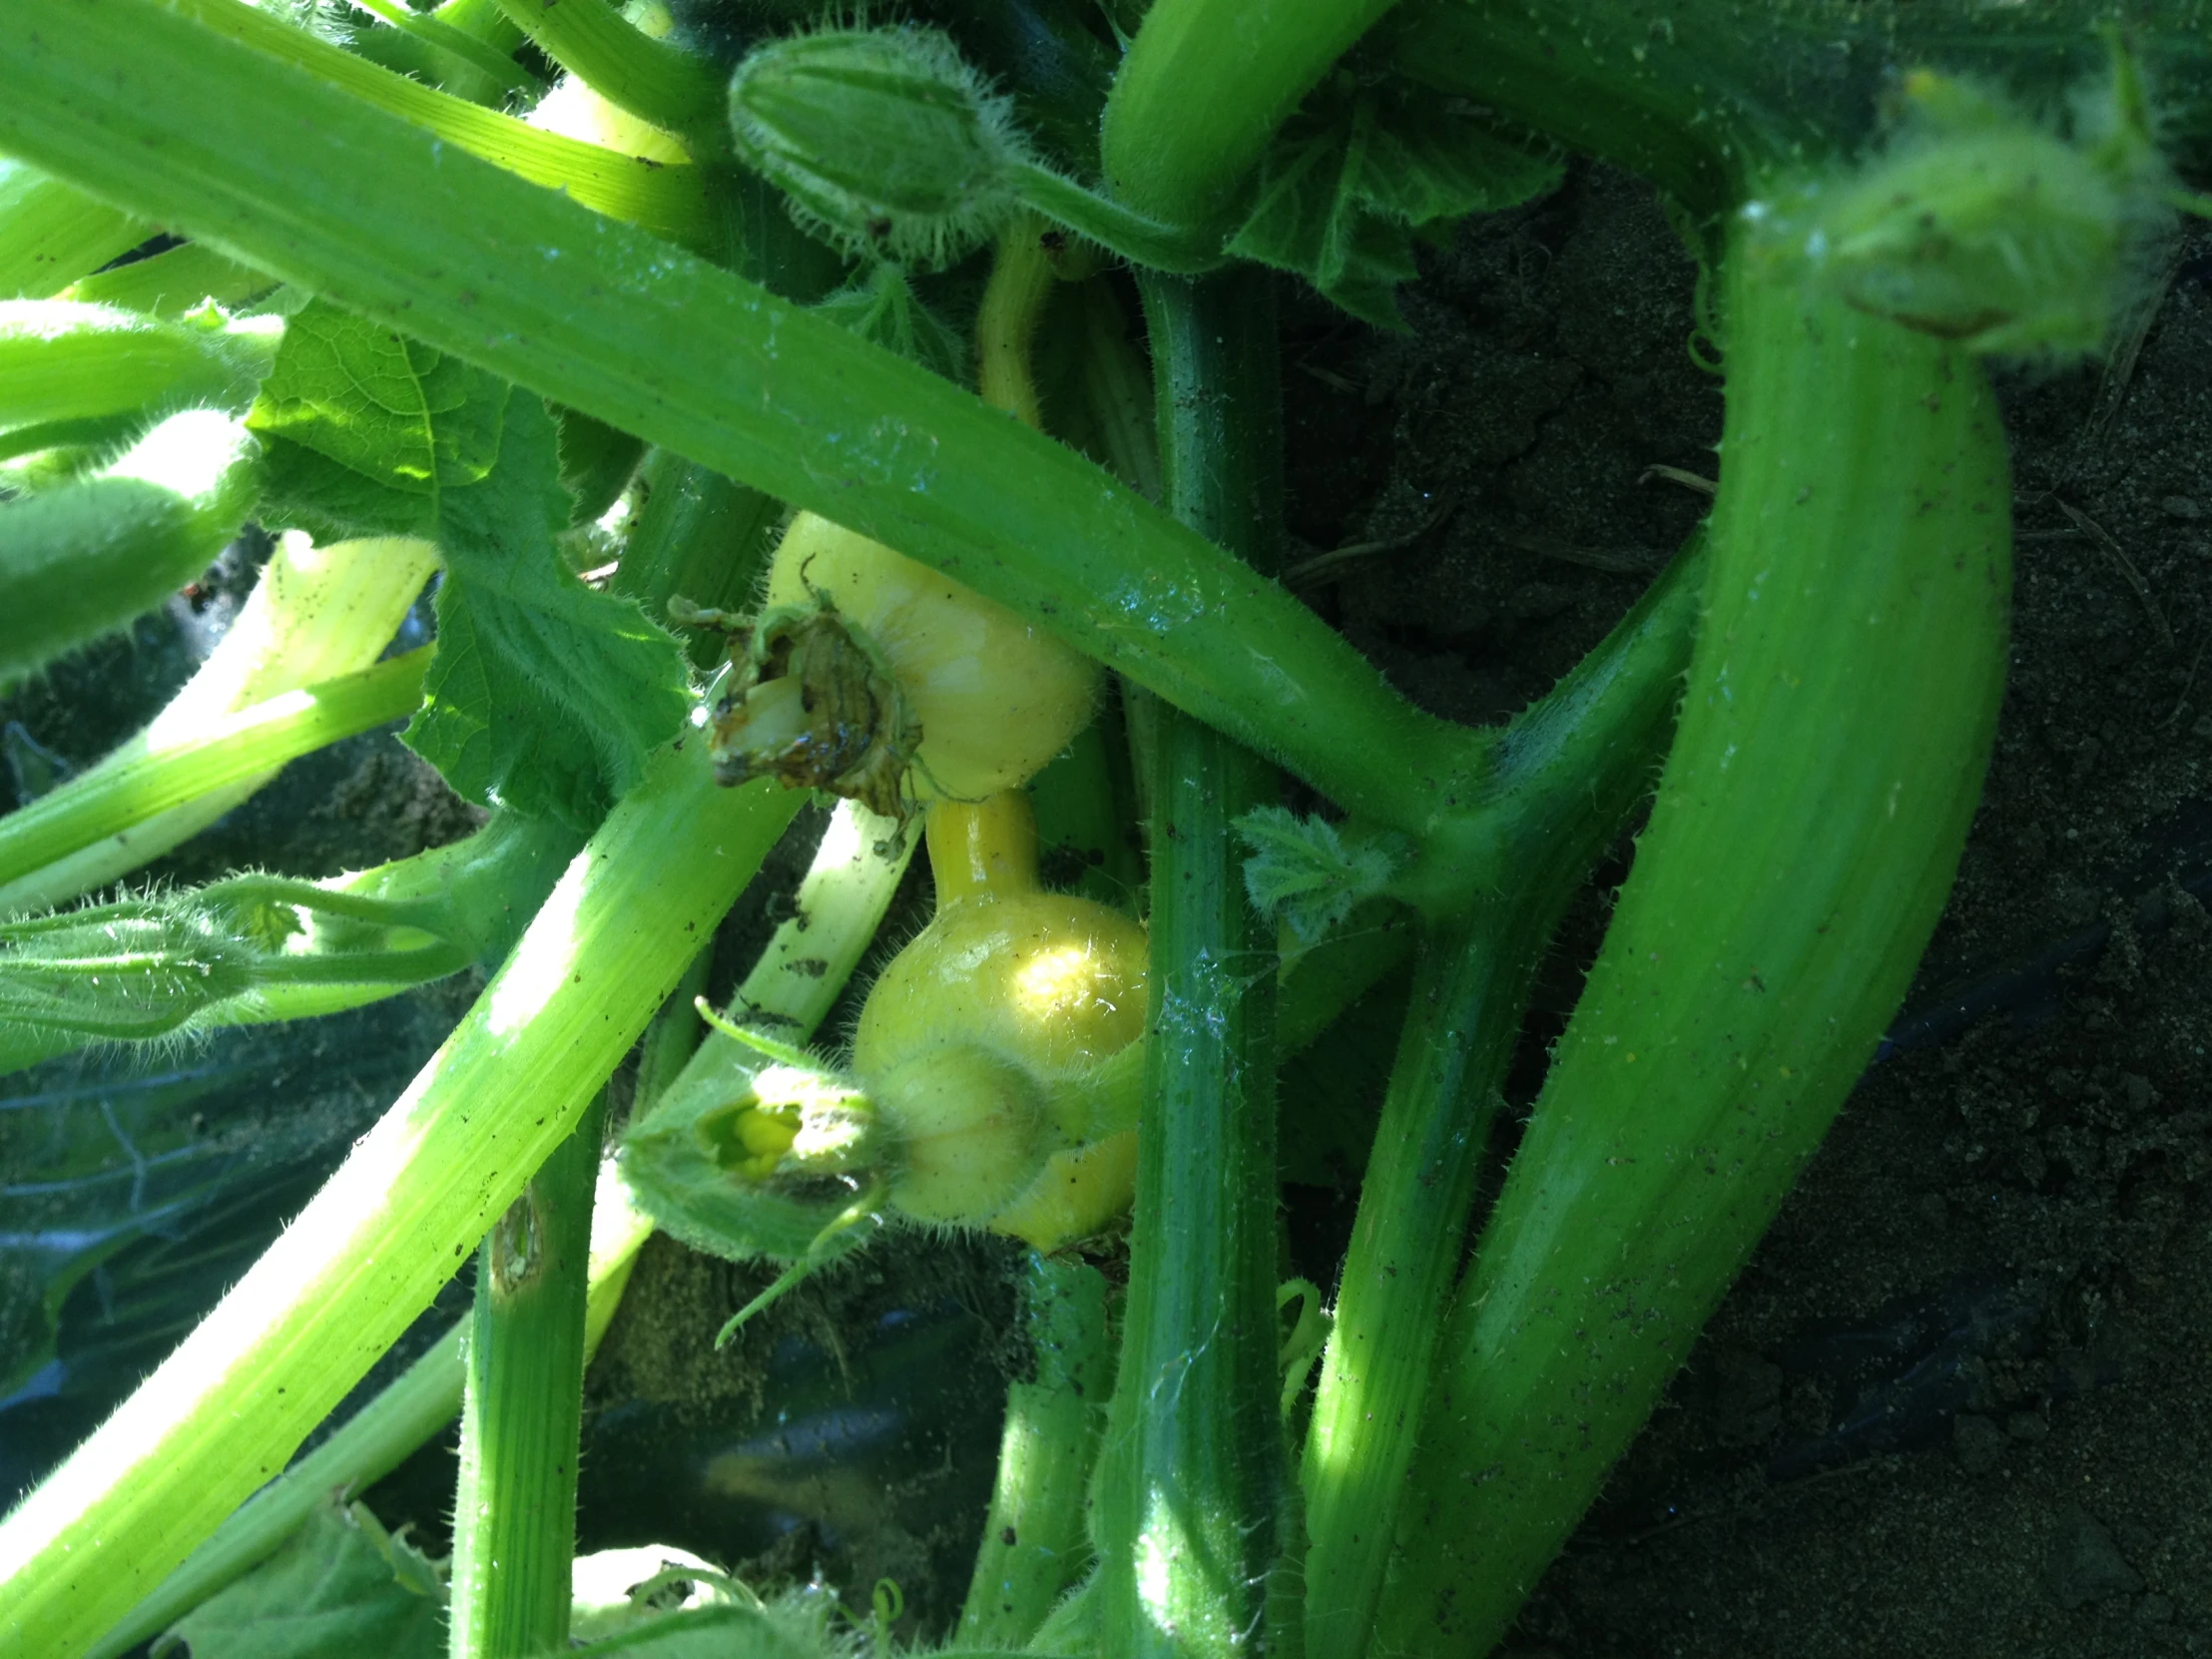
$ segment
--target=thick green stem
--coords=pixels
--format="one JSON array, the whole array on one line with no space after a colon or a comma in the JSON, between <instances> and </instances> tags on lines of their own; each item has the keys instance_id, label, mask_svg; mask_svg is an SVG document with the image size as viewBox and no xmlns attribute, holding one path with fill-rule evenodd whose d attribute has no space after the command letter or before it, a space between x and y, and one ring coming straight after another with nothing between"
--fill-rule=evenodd
<instances>
[{"instance_id":1,"label":"thick green stem","mask_svg":"<svg viewBox=\"0 0 2212 1659\"><path fill-rule=\"evenodd\" d=\"M157 753L140 751L116 766L99 769L90 789L52 792L0 821L0 885L4 885L105 836L121 834L170 808L243 780L257 778L318 748L408 715L418 703L429 647L355 673L269 699L214 723L190 739Z\"/></svg>"},{"instance_id":2,"label":"thick green stem","mask_svg":"<svg viewBox=\"0 0 2212 1659\"><path fill-rule=\"evenodd\" d=\"M244 413L273 362L282 335L282 323L273 316L213 327L155 318L137 311L58 300L0 300L0 432L121 414L167 412L203 405ZM8 438L0 438L0 448L20 452Z\"/></svg>"},{"instance_id":3,"label":"thick green stem","mask_svg":"<svg viewBox=\"0 0 2212 1659\"><path fill-rule=\"evenodd\" d=\"M994 1489L971 1582L954 1640L978 1648L1018 1649L1031 1640L1063 1592L1079 1578L1091 1558L1086 1528L1086 1496L1100 1439L1115 1362L1108 1331L1105 1280L1098 1270L1080 1261L1029 1254L1020 1282L1022 1319L1034 1356L1035 1380L1011 1384Z\"/></svg>"},{"instance_id":4,"label":"thick green stem","mask_svg":"<svg viewBox=\"0 0 2212 1659\"><path fill-rule=\"evenodd\" d=\"M192 747L229 717L306 687L371 668L436 567L435 550L427 542L397 538L344 542L316 548L304 536L286 535L228 633L193 678L151 724L98 763L0 824L0 909L35 909L59 903L116 879L175 846L245 801L268 777L256 775L29 866L16 849L16 835L38 833L50 815L74 814L78 799L108 795L111 775L161 763L173 751Z\"/></svg>"},{"instance_id":5,"label":"thick green stem","mask_svg":"<svg viewBox=\"0 0 2212 1659\"><path fill-rule=\"evenodd\" d=\"M504 91L532 97L543 94L544 84L494 46L434 17L418 15L397 0L354 0L358 4L396 30L454 61L445 67L449 74L456 69L471 80L481 79Z\"/></svg>"},{"instance_id":6,"label":"thick green stem","mask_svg":"<svg viewBox=\"0 0 2212 1659\"><path fill-rule=\"evenodd\" d=\"M1499 889L1462 918L1429 930L1422 942L1405 1024L1367 1172L1308 1438L1303 1469L1310 1543L1306 1574L1309 1649L1319 1657L1363 1654L1377 1609L1399 1491L1411 1462L1445 1305L1455 1281L1475 1178L1539 953L1572 891L1644 796L1672 721L1706 562L1702 532L1622 622L1554 690L1510 723L1498 744L1491 819L1498 827Z\"/></svg>"},{"instance_id":7,"label":"thick green stem","mask_svg":"<svg viewBox=\"0 0 2212 1659\"><path fill-rule=\"evenodd\" d=\"M1980 368L1952 347L1795 288L1786 262L1735 254L1729 262L1728 402L1705 607L1680 727L1630 878L1451 1316L1398 1528L1376 1641L1378 1653L1481 1653L1494 1641L1641 1423L1833 1118L1901 998L1947 891L1985 767L2006 666L2010 496L1999 415Z\"/></svg>"},{"instance_id":8,"label":"thick green stem","mask_svg":"<svg viewBox=\"0 0 2212 1659\"><path fill-rule=\"evenodd\" d=\"M1478 1162L1499 1105L1497 1086L1511 1051L1549 918L1546 907L1517 892L1435 931L1419 945L1407 1015L1366 1174L1307 1440L1302 1470L1309 1541L1306 1576L1307 1649L1318 1659L1357 1659L1364 1651L1380 1593L1396 1496L1410 1463L1443 1309L1456 1275Z\"/></svg>"},{"instance_id":9,"label":"thick green stem","mask_svg":"<svg viewBox=\"0 0 2212 1659\"><path fill-rule=\"evenodd\" d=\"M669 451L656 449L642 463L637 480L640 497L638 515L611 585L612 591L638 600L653 620L666 621L668 600L679 596L702 608L744 610L751 603L785 509L773 498ZM701 631L692 641L693 662L710 669L726 642L710 631Z\"/></svg>"},{"instance_id":10,"label":"thick green stem","mask_svg":"<svg viewBox=\"0 0 2212 1659\"><path fill-rule=\"evenodd\" d=\"M1246 905L1234 821L1277 793L1271 768L1221 734L1169 711L1152 758L1151 993L1125 1335L1095 1500L1101 1650L1127 1656L1243 1653L1268 1625L1289 1533L1289 1479L1278 1411L1273 937ZM1193 285L1160 278L1147 283L1168 497L1179 517L1263 563L1279 552L1280 431L1271 276L1251 271Z\"/></svg>"},{"instance_id":11,"label":"thick green stem","mask_svg":"<svg viewBox=\"0 0 2212 1659\"><path fill-rule=\"evenodd\" d=\"M225 259L200 245L188 244L120 268L80 278L64 291L62 297L86 303L141 310L161 317L172 317L212 299L231 307L260 297L276 285L274 278Z\"/></svg>"},{"instance_id":12,"label":"thick green stem","mask_svg":"<svg viewBox=\"0 0 2212 1659\"><path fill-rule=\"evenodd\" d=\"M489 1232L479 1252L476 1299L468 1347L449 1605L450 1652L454 1659L518 1659L566 1647L569 1623L593 1195L604 1133L603 1093Z\"/></svg>"},{"instance_id":13,"label":"thick green stem","mask_svg":"<svg viewBox=\"0 0 2212 1659\"><path fill-rule=\"evenodd\" d=\"M88 1651L85 1659L115 1659L165 1630L205 1600L273 1553L339 1489L359 1490L392 1470L453 1419L460 1406L465 1369L462 1348L463 1326L457 1325L371 1402L321 1444L257 1494L224 1522L222 1528Z\"/></svg>"},{"instance_id":14,"label":"thick green stem","mask_svg":"<svg viewBox=\"0 0 2212 1659\"><path fill-rule=\"evenodd\" d=\"M334 1487L361 1488L394 1468L460 1411L463 1389L462 1326L457 1326L399 1379L322 1443L229 1517L218 1532L94 1648L90 1659L114 1659L177 1619L278 1547ZM802 1040L824 1017L871 939L904 867L903 857L886 862L869 849L881 833L859 823L858 809L844 803L800 893L798 914L780 925L769 949L741 989L741 998L790 1022ZM613 1158L601 1163L593 1214L585 1340L588 1360L614 1316L638 1252L654 1230L651 1222L632 1202ZM639 1081L647 1112L660 1091L642 1065ZM822 974L791 971L800 956L826 963ZM675 995L695 986L701 963L696 955ZM647 1064L663 1048L648 1033ZM725 1037L708 1040L750 1055ZM656 1032L668 1023L666 1003Z\"/></svg>"},{"instance_id":15,"label":"thick green stem","mask_svg":"<svg viewBox=\"0 0 2212 1659\"><path fill-rule=\"evenodd\" d=\"M24 162L0 155L0 298L49 296L147 240L150 232L147 226Z\"/></svg>"},{"instance_id":16,"label":"thick green stem","mask_svg":"<svg viewBox=\"0 0 2212 1659\"><path fill-rule=\"evenodd\" d=\"M656 125L677 133L720 129L725 120L726 78L706 59L643 33L605 0L498 0L502 12L537 43L546 54L612 103Z\"/></svg>"},{"instance_id":17,"label":"thick green stem","mask_svg":"<svg viewBox=\"0 0 2212 1659\"><path fill-rule=\"evenodd\" d=\"M1274 134L1306 94L1394 0L1154 0L1116 75L1101 123L1101 160L1113 195L1139 211L1174 226L1204 227L1216 222Z\"/></svg>"},{"instance_id":18,"label":"thick green stem","mask_svg":"<svg viewBox=\"0 0 2212 1659\"><path fill-rule=\"evenodd\" d=\"M283 65L246 51L145 0L14 0L36 26L0 37L0 69L12 91L0 114L0 142L117 201L156 207L228 252L586 412L878 538L1032 617L1191 713L1274 756L1342 804L1417 833L1445 818L1486 759L1486 740L1413 711L1350 648L1292 598L1115 484L1078 456L929 374L699 261L499 174ZM266 134L276 127L299 137L273 151Z\"/></svg>"},{"instance_id":19,"label":"thick green stem","mask_svg":"<svg viewBox=\"0 0 2212 1659\"><path fill-rule=\"evenodd\" d=\"M414 126L428 139L433 159L447 144L602 213L692 248L711 250L720 247L720 218L709 202L697 167L651 162L530 127L519 119L457 99L366 61L235 0L174 0L179 23L189 30L195 23L279 64L297 67L329 86ZM266 125L252 165L267 174L283 172L267 136L277 129Z\"/></svg>"},{"instance_id":20,"label":"thick green stem","mask_svg":"<svg viewBox=\"0 0 2212 1659\"><path fill-rule=\"evenodd\" d=\"M0 1525L0 1641L30 1659L64 1659L98 1638L272 1473L418 1313L576 1121L682 972L699 934L722 914L794 812L798 798L768 786L719 791L702 743L662 752L569 869L504 967L446 1044L270 1253L110 1419Z\"/></svg>"},{"instance_id":21,"label":"thick green stem","mask_svg":"<svg viewBox=\"0 0 2212 1659\"><path fill-rule=\"evenodd\" d=\"M34 671L68 651L124 627L202 575L240 529L260 496L260 444L236 421L210 410L189 410L164 420L102 473L0 507L0 681Z\"/></svg>"}]
</instances>

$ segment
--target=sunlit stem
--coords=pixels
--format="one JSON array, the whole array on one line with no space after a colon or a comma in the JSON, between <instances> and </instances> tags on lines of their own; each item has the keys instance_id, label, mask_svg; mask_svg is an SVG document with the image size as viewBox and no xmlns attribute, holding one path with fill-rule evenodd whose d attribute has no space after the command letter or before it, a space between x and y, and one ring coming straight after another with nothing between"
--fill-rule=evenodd
<instances>
[{"instance_id":1,"label":"sunlit stem","mask_svg":"<svg viewBox=\"0 0 2212 1659\"><path fill-rule=\"evenodd\" d=\"M33 909L55 904L114 880L182 842L251 796L285 757L274 757L259 770L148 817L107 824L80 801L127 801L134 791L117 776L163 776L167 757L198 751L229 718L286 694L371 668L437 565L430 543L397 538L338 543L320 549L295 533L284 537L239 617L199 671L150 725L101 762L0 823L0 909ZM50 826L67 822L72 842Z\"/></svg>"},{"instance_id":2,"label":"sunlit stem","mask_svg":"<svg viewBox=\"0 0 2212 1659\"><path fill-rule=\"evenodd\" d=\"M568 1636L586 1325L587 1275L594 1183L604 1136L604 1093L491 1230L480 1250L463 1408L448 1619L453 1659L519 1659L564 1647Z\"/></svg>"},{"instance_id":3,"label":"sunlit stem","mask_svg":"<svg viewBox=\"0 0 2212 1659\"><path fill-rule=\"evenodd\" d=\"M729 792L716 787L703 743L662 751L561 880L516 951L438 1053L285 1234L134 1395L0 1525L0 1635L30 1659L63 1659L99 1638L271 1474L412 1321L580 1116L685 969L700 931L721 917L797 808L796 798L765 785Z\"/></svg>"}]
</instances>

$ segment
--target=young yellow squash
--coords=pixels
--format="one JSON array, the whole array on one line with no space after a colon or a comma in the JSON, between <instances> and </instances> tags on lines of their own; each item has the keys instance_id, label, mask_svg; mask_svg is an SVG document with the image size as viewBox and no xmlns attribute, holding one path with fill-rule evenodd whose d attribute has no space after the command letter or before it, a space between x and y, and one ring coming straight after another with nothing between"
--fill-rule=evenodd
<instances>
[{"instance_id":1,"label":"young yellow squash","mask_svg":"<svg viewBox=\"0 0 2212 1659\"><path fill-rule=\"evenodd\" d=\"M892 1151L889 1196L895 1208L924 1221L988 1226L1047 1250L1100 1231L1126 1209L1134 1190L1135 1132L1125 1128L1101 1137L1100 1071L1144 1032L1147 1009L1146 935L1136 921L1090 900L1044 891L1037 880L1034 827L1026 797L1008 792L976 805L944 802L933 808L927 835L939 892L937 917L888 965L862 1008L851 1059Z\"/></svg>"}]
</instances>

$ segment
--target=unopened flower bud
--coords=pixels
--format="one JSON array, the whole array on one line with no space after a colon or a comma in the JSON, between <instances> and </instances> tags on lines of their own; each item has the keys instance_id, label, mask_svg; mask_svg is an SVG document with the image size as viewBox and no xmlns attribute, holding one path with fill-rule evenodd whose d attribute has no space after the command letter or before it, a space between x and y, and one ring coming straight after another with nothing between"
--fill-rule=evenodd
<instances>
[{"instance_id":1,"label":"unopened flower bud","mask_svg":"<svg viewBox=\"0 0 2212 1659\"><path fill-rule=\"evenodd\" d=\"M134 902L12 923L0 928L0 1025L23 1044L0 1043L0 1055L12 1063L94 1040L145 1040L177 1030L205 1008L253 989L256 977L253 952L182 907Z\"/></svg>"},{"instance_id":2,"label":"unopened flower bud","mask_svg":"<svg viewBox=\"0 0 2212 1659\"><path fill-rule=\"evenodd\" d=\"M1022 147L1012 131L1007 100L993 94L945 35L922 27L830 30L773 41L752 51L734 74L728 99L737 156L788 194L795 216L844 249L941 269L993 234L1014 210Z\"/></svg>"},{"instance_id":3,"label":"unopened flower bud","mask_svg":"<svg viewBox=\"0 0 2212 1659\"><path fill-rule=\"evenodd\" d=\"M1801 260L1851 305L1984 354L2067 355L2093 351L2104 342L2145 244L2167 220L2158 192L2163 173L2148 139L2115 124L2098 144L2074 143L2037 127L1963 83L1921 70L1905 78L1904 125L1890 152L1850 179L1813 182L1780 201L1755 203L1746 212L1772 252Z\"/></svg>"}]
</instances>

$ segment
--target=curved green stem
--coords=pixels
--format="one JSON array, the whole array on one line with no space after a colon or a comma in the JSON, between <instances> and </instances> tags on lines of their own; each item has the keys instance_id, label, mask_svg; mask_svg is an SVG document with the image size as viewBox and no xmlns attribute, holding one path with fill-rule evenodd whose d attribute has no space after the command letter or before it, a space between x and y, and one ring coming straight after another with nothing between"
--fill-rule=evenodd
<instances>
[{"instance_id":1,"label":"curved green stem","mask_svg":"<svg viewBox=\"0 0 2212 1659\"><path fill-rule=\"evenodd\" d=\"M1101 158L1106 180L1116 199L1171 226L1203 227L1215 224L1275 133L1305 95L1390 6L1394 0L1154 0L1115 77L1101 124Z\"/></svg>"},{"instance_id":2,"label":"curved green stem","mask_svg":"<svg viewBox=\"0 0 2212 1659\"><path fill-rule=\"evenodd\" d=\"M576 1121L691 959L699 929L719 919L796 809L797 797L766 787L719 791L702 743L662 752L561 880L518 949L422 1074L356 1149L284 1237L123 1406L0 1525L0 1639L28 1659L65 1659L104 1633L285 1458L417 1314Z\"/></svg>"},{"instance_id":3,"label":"curved green stem","mask_svg":"<svg viewBox=\"0 0 2212 1659\"><path fill-rule=\"evenodd\" d=\"M103 837L123 833L177 805L273 770L301 755L407 715L419 701L421 681L431 648L426 647L364 670L297 691L281 693L214 723L184 742L157 752L140 751L88 776L89 788L50 793L0 820L0 888Z\"/></svg>"},{"instance_id":4,"label":"curved green stem","mask_svg":"<svg viewBox=\"0 0 2212 1659\"><path fill-rule=\"evenodd\" d=\"M1133 264L1173 275L1200 275L1220 268L1227 260L1220 237L1151 218L1113 200L1098 195L1036 163L1024 163L1017 172L1020 197L1035 212L1071 230Z\"/></svg>"},{"instance_id":5,"label":"curved green stem","mask_svg":"<svg viewBox=\"0 0 2212 1659\"><path fill-rule=\"evenodd\" d=\"M69 650L121 629L203 575L239 530L261 495L261 447L239 422L210 410L188 410L162 421L103 472L0 506L0 680L37 670Z\"/></svg>"},{"instance_id":6,"label":"curved green stem","mask_svg":"<svg viewBox=\"0 0 2212 1659\"><path fill-rule=\"evenodd\" d=\"M725 121L726 78L706 59L642 32L607 0L498 0L501 11L549 56L607 100L653 124L677 133L720 129Z\"/></svg>"},{"instance_id":7,"label":"curved green stem","mask_svg":"<svg viewBox=\"0 0 2212 1659\"><path fill-rule=\"evenodd\" d=\"M12 96L0 112L0 141L122 201L154 204L254 264L611 423L879 539L1024 612L1189 712L1283 762L1343 805L1417 834L1449 817L1484 764L1487 740L1416 712L1300 603L1111 481L1085 460L932 375L700 262L477 164L283 66L236 48L148 0L17 0L43 26L0 39ZM273 124L315 136L270 161L263 138Z\"/></svg>"},{"instance_id":8,"label":"curved green stem","mask_svg":"<svg viewBox=\"0 0 2212 1659\"><path fill-rule=\"evenodd\" d=\"M1376 1635L1377 1652L1483 1651L1496 1639L1653 1404L1834 1116L1902 996L1947 891L1986 765L2007 659L2010 494L1999 415L1980 367L1950 346L1794 287L1784 263L1733 255L1728 266L1728 403L1704 613L1679 729L1635 865L1446 1328Z\"/></svg>"},{"instance_id":9,"label":"curved green stem","mask_svg":"<svg viewBox=\"0 0 2212 1659\"><path fill-rule=\"evenodd\" d=\"M1457 1272L1477 1172L1540 952L1572 892L1644 797L1670 727L1707 560L1702 531L1631 612L1554 690L1509 725L1498 743L1493 824L1498 829L1498 886L1463 917L1429 929L1421 941L1407 1014L1369 1163L1303 1460L1308 1523L1308 1646L1317 1659L1353 1659L1364 1652L1377 1612L1400 1489L1411 1465L1443 1315Z\"/></svg>"}]
</instances>

